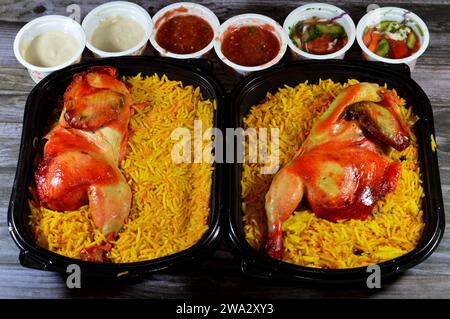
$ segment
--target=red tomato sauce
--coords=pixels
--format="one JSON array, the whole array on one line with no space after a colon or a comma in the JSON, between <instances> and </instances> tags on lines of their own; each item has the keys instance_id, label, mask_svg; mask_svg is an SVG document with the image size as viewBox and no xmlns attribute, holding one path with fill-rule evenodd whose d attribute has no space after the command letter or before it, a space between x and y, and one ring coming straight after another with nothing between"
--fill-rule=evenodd
<instances>
[{"instance_id":1,"label":"red tomato sauce","mask_svg":"<svg viewBox=\"0 0 450 319\"><path fill-rule=\"evenodd\" d=\"M225 35L221 47L222 52L226 58L239 65L246 66L256 66L264 64L270 61L276 57L280 50L280 43L276 36L268 28L257 26L244 26L228 31Z\"/></svg>"},{"instance_id":2,"label":"red tomato sauce","mask_svg":"<svg viewBox=\"0 0 450 319\"><path fill-rule=\"evenodd\" d=\"M212 28L206 20L194 15L179 15L169 19L163 23L157 32L156 37L156 42L164 49L170 52L178 54L190 54L201 50L207 46L211 41L213 39L214 33Z\"/></svg>"}]
</instances>

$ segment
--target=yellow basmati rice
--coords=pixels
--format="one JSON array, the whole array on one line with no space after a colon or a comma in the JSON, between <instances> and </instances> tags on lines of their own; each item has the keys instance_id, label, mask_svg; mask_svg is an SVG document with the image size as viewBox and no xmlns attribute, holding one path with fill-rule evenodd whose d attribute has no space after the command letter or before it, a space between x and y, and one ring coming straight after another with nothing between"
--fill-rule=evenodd
<instances>
[{"instance_id":1,"label":"yellow basmati rice","mask_svg":"<svg viewBox=\"0 0 450 319\"><path fill-rule=\"evenodd\" d=\"M133 192L132 206L128 219L113 244L109 257L114 263L143 261L169 255L191 247L199 240L208 228L207 223L210 211L211 182L213 166L207 163L187 163L175 164L171 157L172 148L178 142L171 139L172 131L177 128L188 128L193 138L194 120L202 120L202 133L213 125L214 101L203 100L200 89L192 86L185 86L180 82L170 80L165 76L154 75L149 77L139 75L125 79L135 103L141 105L131 119L127 154L125 159L121 164L121 169ZM74 212L56 212L46 209L35 208L30 202L31 213L30 223L39 245L64 256L80 258L80 251L85 248L101 244L105 239L93 223L87 205ZM209 141L204 141L205 147Z\"/></svg>"},{"instance_id":2,"label":"yellow basmati rice","mask_svg":"<svg viewBox=\"0 0 450 319\"><path fill-rule=\"evenodd\" d=\"M401 171L396 190L379 201L368 219L364 221L351 220L334 223L317 217L307 209L295 212L283 225L283 236L284 250L282 260L290 263L317 268L351 268L378 263L400 256L414 249L420 240L424 226L422 206L423 191L420 170L416 137L412 134L412 145L402 152L392 150L389 157L393 160L401 160ZM313 123L340 91L349 85L359 82L351 79L346 84L335 83L330 80L323 80L316 84L302 83L293 88L286 86L273 95L268 93L264 101L252 108L244 121L245 127L260 128L278 127L280 131L279 151L281 167L292 158L308 135ZM255 249L260 250L264 244L266 232L266 219L264 207L264 198L274 175L260 174L260 164L244 164L242 176L243 220L246 239ZM401 111L408 122L414 122L416 118L402 100Z\"/></svg>"}]
</instances>

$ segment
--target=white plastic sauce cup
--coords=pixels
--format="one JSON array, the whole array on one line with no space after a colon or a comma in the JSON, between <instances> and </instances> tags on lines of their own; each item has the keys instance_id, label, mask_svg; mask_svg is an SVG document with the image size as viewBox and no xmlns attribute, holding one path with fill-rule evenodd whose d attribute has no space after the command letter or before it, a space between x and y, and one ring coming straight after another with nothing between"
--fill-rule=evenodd
<instances>
[{"instance_id":1,"label":"white plastic sauce cup","mask_svg":"<svg viewBox=\"0 0 450 319\"><path fill-rule=\"evenodd\" d=\"M266 16L258 14L241 14L233 17L225 21L220 27L219 32L219 36L215 39L214 46L215 51L220 60L237 73L241 75L245 75L252 72L266 69L278 63L283 57L286 51L288 39L285 30L274 20ZM228 30L246 26L264 26L269 24L273 29L273 33L280 43L280 49L277 55L270 61L262 65L256 66L245 66L237 64L231 61L222 53L221 47L225 36Z\"/></svg>"},{"instance_id":2,"label":"white plastic sauce cup","mask_svg":"<svg viewBox=\"0 0 450 319\"><path fill-rule=\"evenodd\" d=\"M394 7L383 7L371 11L362 17L357 26L356 33L357 41L362 50L362 58L369 61L377 61L395 64L406 63L413 71L417 60L425 51L429 44L429 32L427 27L423 20L415 14L405 9ZM374 26L385 20L400 22L405 21L407 26L413 29L413 30L419 38L420 44L419 50L410 56L400 59L393 59L382 57L369 50L362 40L366 27Z\"/></svg>"},{"instance_id":3,"label":"white plastic sauce cup","mask_svg":"<svg viewBox=\"0 0 450 319\"><path fill-rule=\"evenodd\" d=\"M181 59L198 58L204 57L213 49L214 40L218 35L218 31L220 23L216 15L210 10L204 6L195 3L185 2L178 2L170 5L163 8L156 13L153 18L154 24L154 28L150 38L150 41L153 46L161 56ZM167 20L176 16L180 16L181 15L192 15L197 16L207 21L213 30L214 36L208 45L199 51L187 54L177 54L166 50L159 45L156 40L156 36L159 29Z\"/></svg>"},{"instance_id":4,"label":"white plastic sauce cup","mask_svg":"<svg viewBox=\"0 0 450 319\"><path fill-rule=\"evenodd\" d=\"M289 37L291 28L297 24L300 21L315 17L334 21L340 24L344 29L347 35L348 41L344 47L333 53L321 55L317 54L312 54L304 51L297 47L291 39L289 38L288 43L292 56L295 60L304 59L316 59L320 60L329 59L343 59L355 40L356 31L354 22L348 14L344 10L332 5L321 3L313 3L298 7L289 14L284 21L283 27Z\"/></svg>"},{"instance_id":5,"label":"white plastic sauce cup","mask_svg":"<svg viewBox=\"0 0 450 319\"><path fill-rule=\"evenodd\" d=\"M149 14L145 9L138 5L127 1L113 1L101 5L93 9L84 19L82 23L82 26L85 31L87 40L86 45L91 52L97 57L103 58L106 57L112 57L132 55L142 55L145 49L153 29L153 25L152 20ZM143 28L145 32L143 38L134 46L124 51L116 52L108 52L95 47L91 42L92 35L101 22L110 17L116 17L118 16L133 20Z\"/></svg>"},{"instance_id":6,"label":"white plastic sauce cup","mask_svg":"<svg viewBox=\"0 0 450 319\"><path fill-rule=\"evenodd\" d=\"M17 59L28 71L34 82L37 83L49 74L72 64L78 63L81 59L82 53L85 47L86 41L84 30L82 28L77 22L68 17L56 15L47 15L34 19L21 28L15 37L14 46L14 54ZM59 65L51 67L40 67L27 62L24 57L23 47L32 41L35 37L50 31L61 31L70 34L75 40L79 42L79 49L66 61Z\"/></svg>"}]
</instances>

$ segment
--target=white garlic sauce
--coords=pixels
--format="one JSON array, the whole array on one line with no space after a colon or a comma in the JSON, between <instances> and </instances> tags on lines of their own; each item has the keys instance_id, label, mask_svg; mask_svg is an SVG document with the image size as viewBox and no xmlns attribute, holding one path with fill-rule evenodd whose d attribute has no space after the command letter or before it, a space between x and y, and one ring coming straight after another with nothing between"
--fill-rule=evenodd
<instances>
[{"instance_id":1,"label":"white garlic sauce","mask_svg":"<svg viewBox=\"0 0 450 319\"><path fill-rule=\"evenodd\" d=\"M128 50L138 44L143 38L145 34L144 28L134 20L120 16L111 16L101 21L97 28L93 31L90 41L96 48L106 52L119 52Z\"/></svg>"},{"instance_id":2,"label":"white garlic sauce","mask_svg":"<svg viewBox=\"0 0 450 319\"><path fill-rule=\"evenodd\" d=\"M28 63L38 67L52 67L60 65L66 62L73 57L80 47L80 42L70 34L60 31L49 31L38 35L32 39L29 43L24 44L21 51L24 58Z\"/></svg>"}]
</instances>

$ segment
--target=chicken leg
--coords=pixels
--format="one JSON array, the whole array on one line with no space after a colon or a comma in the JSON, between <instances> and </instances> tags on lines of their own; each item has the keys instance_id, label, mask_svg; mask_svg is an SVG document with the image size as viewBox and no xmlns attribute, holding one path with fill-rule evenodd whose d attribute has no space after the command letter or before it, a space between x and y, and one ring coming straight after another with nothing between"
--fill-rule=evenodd
<instances>
[{"instance_id":1,"label":"chicken leg","mask_svg":"<svg viewBox=\"0 0 450 319\"><path fill-rule=\"evenodd\" d=\"M344 89L334 100L313 126L308 136L292 160L276 174L266 195L265 207L267 219L268 233L265 247L267 254L273 258L278 259L282 258L282 223L287 220L305 196L311 209L317 216L334 222L347 219L366 219L378 200L387 193L395 189L400 167L398 162L390 162L377 144L384 143L399 150L405 149L410 143L409 130L401 118L397 101L393 93L370 83L360 83Z\"/></svg>"},{"instance_id":2,"label":"chicken leg","mask_svg":"<svg viewBox=\"0 0 450 319\"><path fill-rule=\"evenodd\" d=\"M44 147L43 158L35 171L35 183L40 205L58 211L75 210L88 203L94 223L106 236L119 231L128 215L131 204L131 189L117 166L125 156L132 101L131 96L124 84L116 79L116 69L109 67L95 67L76 75L64 94L64 108L58 122L45 137L47 141Z\"/></svg>"}]
</instances>

